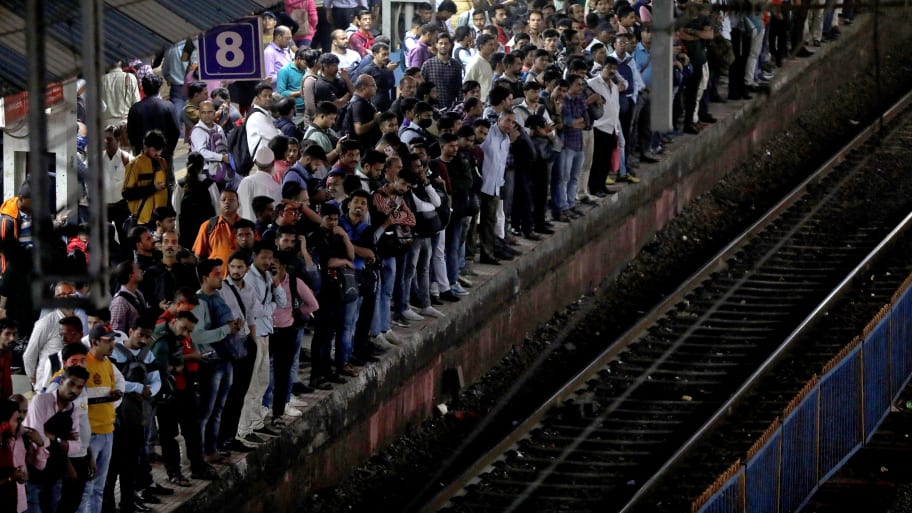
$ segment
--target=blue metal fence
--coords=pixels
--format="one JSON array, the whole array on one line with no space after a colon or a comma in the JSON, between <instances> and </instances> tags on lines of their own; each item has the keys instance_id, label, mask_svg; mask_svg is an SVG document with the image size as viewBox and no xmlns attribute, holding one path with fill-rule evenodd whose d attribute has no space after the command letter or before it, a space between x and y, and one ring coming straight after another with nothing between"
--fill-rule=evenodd
<instances>
[{"instance_id":1,"label":"blue metal fence","mask_svg":"<svg viewBox=\"0 0 912 513\"><path fill-rule=\"evenodd\" d=\"M815 490L817 483L818 446L816 433L818 428L819 388L814 388L784 420L782 427L782 463L780 477L780 511L796 511L805 499Z\"/></svg>"},{"instance_id":2,"label":"blue metal fence","mask_svg":"<svg viewBox=\"0 0 912 513\"><path fill-rule=\"evenodd\" d=\"M746 513L777 513L778 508L781 440L782 442L781 427L772 434L765 445L757 451L753 457L748 460L745 466L745 497Z\"/></svg>"},{"instance_id":3,"label":"blue metal fence","mask_svg":"<svg viewBox=\"0 0 912 513\"><path fill-rule=\"evenodd\" d=\"M827 480L861 445L862 440L861 389L861 345L858 345L826 374L820 381L820 419L826 419L820 423L818 434L819 442L819 481Z\"/></svg>"},{"instance_id":4,"label":"blue metal fence","mask_svg":"<svg viewBox=\"0 0 912 513\"><path fill-rule=\"evenodd\" d=\"M864 416L864 430L865 442L869 441L880 424L889 412L891 402L889 364L889 322L880 322L864 341L862 347Z\"/></svg>"},{"instance_id":5,"label":"blue metal fence","mask_svg":"<svg viewBox=\"0 0 912 513\"><path fill-rule=\"evenodd\" d=\"M760 446L752 449L753 454L742 465L743 472L739 472L711 495L712 487L695 505L700 513L792 513L800 510L820 484L831 476L870 438L889 412L892 403L912 376L912 276L904 286L904 292L897 296L879 321L865 336L864 340L828 366L829 370L815 385L811 385L802 399Z\"/></svg>"}]
</instances>

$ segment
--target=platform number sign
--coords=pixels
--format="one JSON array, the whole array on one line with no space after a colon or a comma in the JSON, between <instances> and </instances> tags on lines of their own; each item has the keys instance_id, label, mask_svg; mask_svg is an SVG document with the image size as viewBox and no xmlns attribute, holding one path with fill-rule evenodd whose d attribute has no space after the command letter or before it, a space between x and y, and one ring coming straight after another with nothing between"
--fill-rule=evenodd
<instances>
[{"instance_id":1,"label":"platform number sign","mask_svg":"<svg viewBox=\"0 0 912 513\"><path fill-rule=\"evenodd\" d=\"M252 17L217 26L205 32L200 41L200 79L205 80L256 80L264 78L263 52L260 21L260 17Z\"/></svg>"}]
</instances>

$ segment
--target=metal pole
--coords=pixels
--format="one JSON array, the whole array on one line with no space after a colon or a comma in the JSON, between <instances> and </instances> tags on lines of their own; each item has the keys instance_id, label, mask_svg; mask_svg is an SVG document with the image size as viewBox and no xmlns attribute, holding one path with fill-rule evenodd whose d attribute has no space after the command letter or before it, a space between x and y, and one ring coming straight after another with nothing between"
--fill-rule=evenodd
<instances>
[{"instance_id":1,"label":"metal pole","mask_svg":"<svg viewBox=\"0 0 912 513\"><path fill-rule=\"evenodd\" d=\"M673 55L672 44L674 36L674 2L670 0L653 3L653 33L650 54L653 78L652 83L651 106L651 126L653 131L665 132L672 130L672 94L673 84L672 61Z\"/></svg>"},{"instance_id":2,"label":"metal pole","mask_svg":"<svg viewBox=\"0 0 912 513\"><path fill-rule=\"evenodd\" d=\"M88 168L86 184L89 201L90 220L89 241L92 252L88 270L93 292L92 296L97 306L101 306L103 300L107 298L105 282L103 272L108 260L106 204L102 199L105 181L108 177L103 176L102 163L102 144L103 138L102 113L100 108L102 91L102 77L105 72L103 30L103 0L82 0L81 13L83 30L82 53L84 77L87 81L86 94L87 127L88 133L87 160Z\"/></svg>"},{"instance_id":3,"label":"metal pole","mask_svg":"<svg viewBox=\"0 0 912 513\"><path fill-rule=\"evenodd\" d=\"M26 13L27 27L26 34L28 54L28 94L29 180L31 187L32 206L33 260L33 274L39 279L31 279L33 306L38 307L43 304L43 297L46 292L43 279L46 259L45 242L53 238L53 222L50 214L48 169L46 152L48 148L47 119L45 112L46 76L46 61L45 40L46 32L44 0L31 0L26 3Z\"/></svg>"}]
</instances>

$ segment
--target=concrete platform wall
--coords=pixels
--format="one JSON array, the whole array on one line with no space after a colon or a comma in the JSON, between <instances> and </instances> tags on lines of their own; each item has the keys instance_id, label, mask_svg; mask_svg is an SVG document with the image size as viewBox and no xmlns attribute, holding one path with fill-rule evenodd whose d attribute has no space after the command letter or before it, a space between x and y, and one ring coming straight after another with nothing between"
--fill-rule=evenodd
<instances>
[{"instance_id":1,"label":"concrete platform wall","mask_svg":"<svg viewBox=\"0 0 912 513\"><path fill-rule=\"evenodd\" d=\"M871 17L863 16L841 40L827 46L805 66L793 66L780 70L772 96L760 96L695 137L676 141L673 157L641 173L642 184L625 187L619 195L538 245L514 263L503 266L491 280L477 288L445 318L420 332L421 338L398 348L398 353L366 368L361 376L314 405L274 444L251 454L233 469L231 478L213 484L179 509L183 511L292 511L306 493L336 483L410 425L422 421L442 399L442 377L445 371L460 365L468 382L478 379L529 332L586 291L619 272L650 238L697 196L711 189L720 178L795 120L800 113L825 107L829 93L856 73L872 74ZM907 51L912 35L908 17L897 12L881 21L881 52Z\"/></svg>"}]
</instances>

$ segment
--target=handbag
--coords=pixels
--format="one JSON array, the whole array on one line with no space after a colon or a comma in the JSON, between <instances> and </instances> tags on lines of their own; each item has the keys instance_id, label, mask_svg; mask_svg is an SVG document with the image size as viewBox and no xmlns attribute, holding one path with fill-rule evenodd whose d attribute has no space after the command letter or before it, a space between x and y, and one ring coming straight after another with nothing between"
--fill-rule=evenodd
<instances>
[{"instance_id":1,"label":"handbag","mask_svg":"<svg viewBox=\"0 0 912 513\"><path fill-rule=\"evenodd\" d=\"M355 301L360 296L356 270L346 267L329 269L330 286L333 294L333 299L337 299L341 303L346 304Z\"/></svg>"},{"instance_id":2,"label":"handbag","mask_svg":"<svg viewBox=\"0 0 912 513\"><path fill-rule=\"evenodd\" d=\"M139 216L143 210L148 198L148 196L142 200L136 212L131 212L129 216L123 221L122 228L122 234L127 235L132 228L140 224L139 221Z\"/></svg>"}]
</instances>

